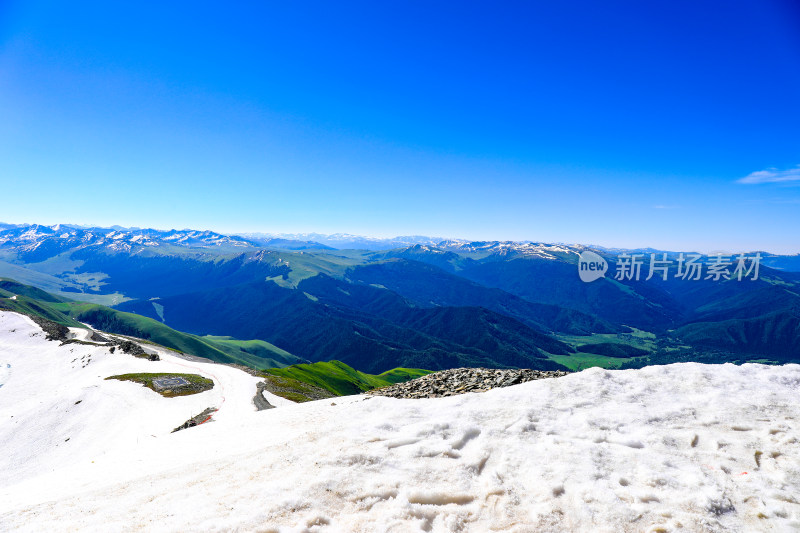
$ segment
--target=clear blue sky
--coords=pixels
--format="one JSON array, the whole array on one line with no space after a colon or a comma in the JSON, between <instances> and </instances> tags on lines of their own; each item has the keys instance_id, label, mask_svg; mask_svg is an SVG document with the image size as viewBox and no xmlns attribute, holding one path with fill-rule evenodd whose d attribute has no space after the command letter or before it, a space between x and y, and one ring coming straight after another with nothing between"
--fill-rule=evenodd
<instances>
[{"instance_id":1,"label":"clear blue sky","mask_svg":"<svg viewBox=\"0 0 800 533\"><path fill-rule=\"evenodd\" d=\"M518 239L710 250L764 249L800 253L800 8L793 0L620 2L259 2L230 4L223 2L49 2L0 0L0 221L201 228L222 231L347 232L381 236L415 234L483 239Z\"/></svg>"}]
</instances>

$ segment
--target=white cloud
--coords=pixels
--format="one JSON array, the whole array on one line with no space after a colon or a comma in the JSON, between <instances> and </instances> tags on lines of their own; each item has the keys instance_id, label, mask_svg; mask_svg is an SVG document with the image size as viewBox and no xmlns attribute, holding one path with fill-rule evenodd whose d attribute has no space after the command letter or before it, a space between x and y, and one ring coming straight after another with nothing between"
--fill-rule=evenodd
<instances>
[{"instance_id":1,"label":"white cloud","mask_svg":"<svg viewBox=\"0 0 800 533\"><path fill-rule=\"evenodd\" d=\"M771 168L764 170L754 172L736 181L739 183L746 184L781 183L800 181L800 165L799 167L783 170L779 170L775 168Z\"/></svg>"}]
</instances>

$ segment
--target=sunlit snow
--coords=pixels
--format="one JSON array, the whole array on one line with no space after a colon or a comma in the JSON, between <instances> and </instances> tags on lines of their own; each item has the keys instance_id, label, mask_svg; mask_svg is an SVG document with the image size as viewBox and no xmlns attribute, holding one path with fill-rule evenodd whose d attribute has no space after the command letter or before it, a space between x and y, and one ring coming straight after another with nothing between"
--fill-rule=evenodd
<instances>
[{"instance_id":1,"label":"sunlit snow","mask_svg":"<svg viewBox=\"0 0 800 533\"><path fill-rule=\"evenodd\" d=\"M45 341L40 330L21 315L0 312L0 473L0 530L47 531L490 531L783 531L800 527L799 366L680 364L625 371L588 370L562 378L536 381L504 389L440 399L410 400L359 396L320 401L257 412L251 402L257 379L230 367L185 361L162 351L162 361L151 362L89 346ZM138 371L182 371L212 376L218 386L201 394L168 400L136 384L102 380L110 374ZM210 423L173 434L169 431L208 406L222 407Z\"/></svg>"}]
</instances>

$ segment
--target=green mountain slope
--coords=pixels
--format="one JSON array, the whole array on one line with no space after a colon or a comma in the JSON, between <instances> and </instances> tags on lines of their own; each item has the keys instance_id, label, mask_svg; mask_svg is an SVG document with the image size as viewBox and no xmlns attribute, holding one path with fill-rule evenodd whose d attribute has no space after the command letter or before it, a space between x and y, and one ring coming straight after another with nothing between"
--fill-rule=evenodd
<instances>
[{"instance_id":1,"label":"green mountain slope","mask_svg":"<svg viewBox=\"0 0 800 533\"><path fill-rule=\"evenodd\" d=\"M379 263L355 267L347 271L348 278L358 283L385 287L424 307L438 306L459 307L482 307L516 319L531 327L545 332L552 331L575 335L587 335L591 333L614 333L628 330L591 315L559 306L531 302L497 288L489 288L447 272L433 265L406 259L395 259Z\"/></svg>"},{"instance_id":2,"label":"green mountain slope","mask_svg":"<svg viewBox=\"0 0 800 533\"><path fill-rule=\"evenodd\" d=\"M241 340L224 336L204 336L199 339L209 345L220 350L233 357L248 360L252 359L253 364L249 365L259 369L277 367L281 367L303 361L302 359L265 341L259 340Z\"/></svg>"},{"instance_id":3,"label":"green mountain slope","mask_svg":"<svg viewBox=\"0 0 800 533\"><path fill-rule=\"evenodd\" d=\"M293 364L303 360L264 341L240 341L229 338L215 338L207 339L172 329L156 320L135 314L124 312L94 304L72 302L59 305L59 309L67 315L103 331L141 338L175 350L223 363L235 363L259 369Z\"/></svg>"},{"instance_id":4,"label":"green mountain slope","mask_svg":"<svg viewBox=\"0 0 800 533\"><path fill-rule=\"evenodd\" d=\"M0 289L0 310L4 310L11 311L26 315L45 319L67 327L75 327L84 328L82 324L74 319L64 314L50 302L33 299L26 296L17 295L6 290Z\"/></svg>"},{"instance_id":5,"label":"green mountain slope","mask_svg":"<svg viewBox=\"0 0 800 533\"><path fill-rule=\"evenodd\" d=\"M266 370L265 374L291 379L322 388L336 395L344 395L359 394L365 391L417 378L432 372L428 370L416 369L398 368L376 375L360 372L340 361L334 360L333 361L294 365L284 368L279 368Z\"/></svg>"},{"instance_id":6,"label":"green mountain slope","mask_svg":"<svg viewBox=\"0 0 800 533\"><path fill-rule=\"evenodd\" d=\"M83 322L99 330L144 339L171 349L223 363L235 363L258 369L286 366L306 361L267 342L259 340L239 340L229 337L200 337L175 330L156 320L139 315L125 312L95 304L73 301L50 294L34 287L5 278L0 280L0 309L17 312L31 316L43 318L68 327L84 327Z\"/></svg>"},{"instance_id":7,"label":"green mountain slope","mask_svg":"<svg viewBox=\"0 0 800 533\"><path fill-rule=\"evenodd\" d=\"M800 362L800 314L777 312L753 318L724 320L713 322L699 322L688 324L674 331L673 336L688 344L708 349L723 350L738 354L761 355L776 360Z\"/></svg>"},{"instance_id":8,"label":"green mountain slope","mask_svg":"<svg viewBox=\"0 0 800 533\"><path fill-rule=\"evenodd\" d=\"M43 302L55 303L68 301L68 299L53 295L35 287L29 285L25 285L9 278L0 278L0 291L4 291L13 295L23 296Z\"/></svg>"},{"instance_id":9,"label":"green mountain slope","mask_svg":"<svg viewBox=\"0 0 800 533\"><path fill-rule=\"evenodd\" d=\"M298 290L282 287L270 281L204 291L159 299L166 322L170 327L200 335L232 335L238 338L255 338L264 340L312 361L336 359L368 372L377 373L397 367L440 369L461 366L522 367L549 369L563 369L549 359L548 353L569 353L569 346L512 318L478 307L443 307L422 309L389 290L350 283L321 274L298 283ZM148 300L122 304L118 308L156 318L156 311Z\"/></svg>"}]
</instances>

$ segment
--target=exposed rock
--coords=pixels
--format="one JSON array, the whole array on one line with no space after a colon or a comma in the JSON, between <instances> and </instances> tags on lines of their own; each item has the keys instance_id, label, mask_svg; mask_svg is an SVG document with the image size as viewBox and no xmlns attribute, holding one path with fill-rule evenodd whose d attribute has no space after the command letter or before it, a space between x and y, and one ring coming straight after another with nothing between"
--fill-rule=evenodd
<instances>
[{"instance_id":1,"label":"exposed rock","mask_svg":"<svg viewBox=\"0 0 800 533\"><path fill-rule=\"evenodd\" d=\"M257 385L257 391L253 399L253 401L258 411L275 408L263 395L263 392L266 387L266 383L260 381Z\"/></svg>"},{"instance_id":2,"label":"exposed rock","mask_svg":"<svg viewBox=\"0 0 800 533\"><path fill-rule=\"evenodd\" d=\"M107 344L104 344L72 338L65 340L61 343L62 346L68 344L76 344L88 346L95 346L93 347L102 346L107 346Z\"/></svg>"},{"instance_id":3,"label":"exposed rock","mask_svg":"<svg viewBox=\"0 0 800 533\"><path fill-rule=\"evenodd\" d=\"M211 407L209 407L199 414L191 418L176 428L172 431L173 433L185 429L199 425L207 421L211 416L218 409Z\"/></svg>"},{"instance_id":4,"label":"exposed rock","mask_svg":"<svg viewBox=\"0 0 800 533\"><path fill-rule=\"evenodd\" d=\"M106 343L110 342L110 340L96 331L92 331L92 335L90 336L90 340L93 341L100 343Z\"/></svg>"},{"instance_id":5,"label":"exposed rock","mask_svg":"<svg viewBox=\"0 0 800 533\"><path fill-rule=\"evenodd\" d=\"M493 388L505 387L539 379L560 377L569 374L564 371L545 371L526 369L456 368L437 372L409 381L369 391L368 394L400 398L428 398L443 397L473 392L484 392Z\"/></svg>"},{"instance_id":6,"label":"exposed rock","mask_svg":"<svg viewBox=\"0 0 800 533\"><path fill-rule=\"evenodd\" d=\"M52 340L63 341L68 340L69 329L67 327L36 315L26 315L30 318L45 332L47 340Z\"/></svg>"},{"instance_id":7,"label":"exposed rock","mask_svg":"<svg viewBox=\"0 0 800 533\"><path fill-rule=\"evenodd\" d=\"M147 357L149 355L137 344L127 340L118 342L118 345L123 352L130 355L138 356L143 356Z\"/></svg>"}]
</instances>

